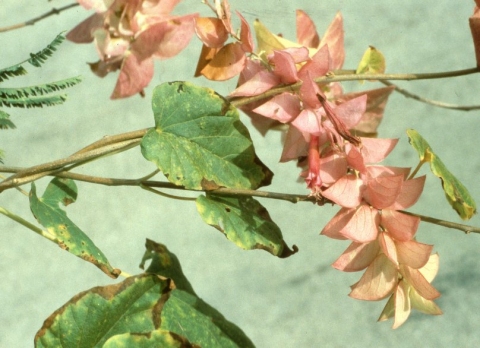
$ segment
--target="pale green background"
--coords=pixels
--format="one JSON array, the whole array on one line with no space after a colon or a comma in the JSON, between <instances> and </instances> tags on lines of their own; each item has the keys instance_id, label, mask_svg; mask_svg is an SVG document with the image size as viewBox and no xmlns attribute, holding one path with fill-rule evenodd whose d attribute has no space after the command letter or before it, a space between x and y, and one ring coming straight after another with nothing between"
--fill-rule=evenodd
<instances>
[{"instance_id":1,"label":"pale green background","mask_svg":"<svg viewBox=\"0 0 480 348\"><path fill-rule=\"evenodd\" d=\"M362 302L348 298L349 286L360 278L361 273L347 274L334 270L329 266L347 246L347 242L330 240L317 234L339 208L261 200L281 229L288 244L296 244L301 252L287 259L278 259L263 251L243 251L229 242L218 232L202 223L193 203L173 201L130 187L113 188L79 183L79 201L68 207L68 214L104 251L113 265L131 273L137 273L146 237L164 243L179 256L185 272L199 295L245 331L258 347L475 347L480 345L480 252L480 237L422 223L417 236L419 241L434 244L441 261L440 271L434 284L443 295L437 302L445 314L436 318L414 312L405 325L394 331L390 324L376 322L385 302ZM232 8L241 10L250 23L258 16L273 31L294 39L295 8L301 8L311 14L321 35L338 10L344 15L347 55L345 68L353 69L369 44L384 52L390 73L447 71L474 67L475 61L468 23L474 1L431 0L349 1L231 1ZM99 79L90 72L86 63L98 60L93 45L64 44L42 69L28 68L30 75L5 82L1 86L20 86L83 75L84 83L68 91L69 99L64 106L32 110L8 109L18 129L1 132L0 148L6 150L6 165L29 166L61 158L104 136L153 126L153 118L149 99L154 86L164 81L191 80L200 46L197 39L175 59L157 63L154 78L143 99L137 96L119 101L109 101L117 75ZM94 286L114 283L94 267L67 253L48 241L6 218L1 218L0 347L31 347L34 335L46 317L77 293ZM479 111L463 112L433 108L396 94L391 97L380 133L384 137L400 137L400 143L387 162L392 165L415 166L418 159L406 141L406 128L417 128L476 198L480 200ZM60 32L71 28L88 14L80 7L29 27L0 35L0 66L5 67L16 63L42 48ZM398 83L402 86L425 97L461 104L479 104L480 75L442 80ZM277 164L281 151L278 132L262 138L252 129L252 134L259 156L276 174L269 191L305 193L304 185L295 182L299 172L293 164ZM144 160L138 149L82 167L79 171L95 175L136 178L152 171L152 164ZM0 26L9 25L31 18L71 1L0 1ZM445 202L438 179L429 174L424 195L412 211L461 222ZM27 199L14 189L0 194L0 205L32 221ZM209 14L199 1L185 0L177 12L199 10ZM213 87L225 95L235 84L213 84L201 78L194 81L198 84ZM350 89L373 88L379 85L352 83ZM480 227L480 219L477 215L469 223ZM41 193L48 181L44 178L38 185Z\"/></svg>"}]
</instances>

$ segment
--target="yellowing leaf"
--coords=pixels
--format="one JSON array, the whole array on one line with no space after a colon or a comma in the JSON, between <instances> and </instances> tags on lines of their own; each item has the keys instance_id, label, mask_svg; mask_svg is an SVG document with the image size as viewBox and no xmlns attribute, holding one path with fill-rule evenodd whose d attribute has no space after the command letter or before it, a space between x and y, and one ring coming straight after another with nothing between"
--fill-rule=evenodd
<instances>
[{"instance_id":1,"label":"yellowing leaf","mask_svg":"<svg viewBox=\"0 0 480 348\"><path fill-rule=\"evenodd\" d=\"M372 46L370 46L365 52L356 70L356 74L371 74L384 73L386 67L385 63L385 59L382 53Z\"/></svg>"},{"instance_id":2,"label":"yellowing leaf","mask_svg":"<svg viewBox=\"0 0 480 348\"><path fill-rule=\"evenodd\" d=\"M445 193L447 200L453 208L463 220L469 220L476 212L476 204L466 188L446 167L444 163L440 159L433 151L428 143L416 130L410 129L407 133L410 143L417 152L422 162L430 162L431 172L441 179L443 189Z\"/></svg>"},{"instance_id":3,"label":"yellowing leaf","mask_svg":"<svg viewBox=\"0 0 480 348\"><path fill-rule=\"evenodd\" d=\"M263 52L267 55L271 53L275 50L281 50L288 47L302 47L302 45L279 36L272 33L258 20L255 20L254 25L254 30L256 35L258 46L258 52Z\"/></svg>"}]
</instances>

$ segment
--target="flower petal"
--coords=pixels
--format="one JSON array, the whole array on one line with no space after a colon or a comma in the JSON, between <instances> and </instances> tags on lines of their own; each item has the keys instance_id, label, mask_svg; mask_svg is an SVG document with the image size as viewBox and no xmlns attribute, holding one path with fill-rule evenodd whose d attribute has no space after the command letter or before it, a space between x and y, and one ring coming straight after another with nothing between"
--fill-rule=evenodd
<instances>
[{"instance_id":1,"label":"flower petal","mask_svg":"<svg viewBox=\"0 0 480 348\"><path fill-rule=\"evenodd\" d=\"M407 281L413 286L420 296L428 300L432 300L439 297L440 293L429 283L419 270L411 268L405 265L401 265L400 269L402 274Z\"/></svg>"},{"instance_id":2,"label":"flower petal","mask_svg":"<svg viewBox=\"0 0 480 348\"><path fill-rule=\"evenodd\" d=\"M377 163L381 161L386 158L396 145L399 139L388 139L372 138L368 138L362 137L361 142L362 144L361 151L363 155L365 163Z\"/></svg>"},{"instance_id":3,"label":"flower petal","mask_svg":"<svg viewBox=\"0 0 480 348\"><path fill-rule=\"evenodd\" d=\"M379 245L376 240L371 242L366 243L362 243L352 242L346 250L342 254L332 265L336 269L346 272L354 272L362 270L369 266L373 261L378 254L379 250Z\"/></svg>"},{"instance_id":4,"label":"flower petal","mask_svg":"<svg viewBox=\"0 0 480 348\"><path fill-rule=\"evenodd\" d=\"M377 210L365 204L361 204L358 208L354 210L354 214L353 215L348 222L338 233L346 238L357 242L364 243L372 241L376 239L378 234L379 215Z\"/></svg>"},{"instance_id":5,"label":"flower petal","mask_svg":"<svg viewBox=\"0 0 480 348\"><path fill-rule=\"evenodd\" d=\"M363 115L365 111L366 107L367 95L362 95L358 97L345 102L340 104L335 107L335 113L338 118L344 123L347 128L353 128L359 122Z\"/></svg>"},{"instance_id":6,"label":"flower petal","mask_svg":"<svg viewBox=\"0 0 480 348\"><path fill-rule=\"evenodd\" d=\"M414 236L418 228L420 222L420 218L413 216L401 213L391 209L383 209L381 216L381 223L382 227L388 231L396 241L405 242L411 240Z\"/></svg>"},{"instance_id":7,"label":"flower petal","mask_svg":"<svg viewBox=\"0 0 480 348\"><path fill-rule=\"evenodd\" d=\"M271 61L274 65L274 73L280 77L282 83L286 84L290 84L294 83L298 81L297 71L294 60L291 55L284 51L275 50L272 57Z\"/></svg>"},{"instance_id":8,"label":"flower petal","mask_svg":"<svg viewBox=\"0 0 480 348\"><path fill-rule=\"evenodd\" d=\"M343 19L339 11L338 12L326 31L320 42L320 47L327 45L329 50L330 58L330 70L340 69L343 65L345 59L344 40Z\"/></svg>"},{"instance_id":9,"label":"flower petal","mask_svg":"<svg viewBox=\"0 0 480 348\"><path fill-rule=\"evenodd\" d=\"M361 200L361 189L363 185L363 181L359 179L353 174L349 174L342 177L326 190L322 192L322 196L334 202L343 207L350 208L355 208L360 204ZM321 171L325 170L321 165Z\"/></svg>"},{"instance_id":10,"label":"flower petal","mask_svg":"<svg viewBox=\"0 0 480 348\"><path fill-rule=\"evenodd\" d=\"M394 323L392 328L395 329L401 326L408 318L410 314L411 310L411 305L409 296L410 288L404 281L400 281L395 292L395 316Z\"/></svg>"},{"instance_id":11,"label":"flower petal","mask_svg":"<svg viewBox=\"0 0 480 348\"><path fill-rule=\"evenodd\" d=\"M382 209L386 208L390 206L394 203L398 196L402 187L403 181L403 176L399 175L400 176L388 176L372 178L367 182L366 188L363 194L365 200L369 202L373 206L378 209Z\"/></svg>"},{"instance_id":12,"label":"flower petal","mask_svg":"<svg viewBox=\"0 0 480 348\"><path fill-rule=\"evenodd\" d=\"M351 287L352 289L349 296L356 299L373 301L383 299L391 293L398 281L397 274L397 270L392 262L383 254L379 254L365 272L359 281Z\"/></svg>"},{"instance_id":13,"label":"flower petal","mask_svg":"<svg viewBox=\"0 0 480 348\"><path fill-rule=\"evenodd\" d=\"M243 70L246 60L245 52L241 49L241 44L237 42L228 44L220 49L215 55L211 61L201 70L201 74L210 80L219 81L227 80L236 76Z\"/></svg>"},{"instance_id":14,"label":"flower petal","mask_svg":"<svg viewBox=\"0 0 480 348\"><path fill-rule=\"evenodd\" d=\"M379 233L379 244L383 252L390 260L392 262L397 266L398 266L399 262L397 254L397 249L395 243L388 233L387 233L381 232L383 233Z\"/></svg>"},{"instance_id":15,"label":"flower petal","mask_svg":"<svg viewBox=\"0 0 480 348\"><path fill-rule=\"evenodd\" d=\"M200 40L208 47L214 48L218 48L222 47L227 39L229 34L225 27L220 19L212 17L202 17L196 18L195 25L195 31Z\"/></svg>"},{"instance_id":16,"label":"flower petal","mask_svg":"<svg viewBox=\"0 0 480 348\"><path fill-rule=\"evenodd\" d=\"M300 112L300 102L297 96L287 92L277 95L265 103L254 109L252 111L256 113L283 123L287 123L296 117Z\"/></svg>"},{"instance_id":17,"label":"flower petal","mask_svg":"<svg viewBox=\"0 0 480 348\"><path fill-rule=\"evenodd\" d=\"M266 91L279 84L280 84L280 78L274 74L265 70L262 70L257 73L250 79L236 88L230 95L232 97L248 96L252 96L260 94Z\"/></svg>"},{"instance_id":18,"label":"flower petal","mask_svg":"<svg viewBox=\"0 0 480 348\"><path fill-rule=\"evenodd\" d=\"M308 149L309 145L308 143L310 136L306 134L301 133L296 127L290 127L285 138L285 142L281 157L279 162L286 162L292 160L296 160L300 157L308 155Z\"/></svg>"},{"instance_id":19,"label":"flower petal","mask_svg":"<svg viewBox=\"0 0 480 348\"><path fill-rule=\"evenodd\" d=\"M403 182L402 188L397 198L393 204L388 208L396 210L403 210L408 208L415 204L418 200L423 190L426 178L426 176L422 176L409 180Z\"/></svg>"},{"instance_id":20,"label":"flower petal","mask_svg":"<svg viewBox=\"0 0 480 348\"><path fill-rule=\"evenodd\" d=\"M433 245L424 244L413 240L403 242L396 242L399 262L408 266L414 269L418 269L426 265L430 257L431 252L433 248Z\"/></svg>"},{"instance_id":21,"label":"flower petal","mask_svg":"<svg viewBox=\"0 0 480 348\"><path fill-rule=\"evenodd\" d=\"M355 209L341 208L337 213L325 226L321 232L321 234L334 239L338 239L342 240L347 239L344 235L340 233L348 224L354 215L356 211Z\"/></svg>"},{"instance_id":22,"label":"flower petal","mask_svg":"<svg viewBox=\"0 0 480 348\"><path fill-rule=\"evenodd\" d=\"M75 43L89 43L93 41L93 31L97 29L102 27L104 22L104 15L96 13L86 19L79 24L69 32L66 36L67 39Z\"/></svg>"},{"instance_id":23,"label":"flower petal","mask_svg":"<svg viewBox=\"0 0 480 348\"><path fill-rule=\"evenodd\" d=\"M306 47L318 48L320 41L319 35L316 30L315 24L307 14L302 10L296 9L296 20L297 42Z\"/></svg>"},{"instance_id":24,"label":"flower petal","mask_svg":"<svg viewBox=\"0 0 480 348\"><path fill-rule=\"evenodd\" d=\"M128 53L124 59L118 79L114 90L110 98L113 99L128 97L140 92L147 86L153 77L154 69L153 59L140 60L138 56L134 53Z\"/></svg>"}]
</instances>

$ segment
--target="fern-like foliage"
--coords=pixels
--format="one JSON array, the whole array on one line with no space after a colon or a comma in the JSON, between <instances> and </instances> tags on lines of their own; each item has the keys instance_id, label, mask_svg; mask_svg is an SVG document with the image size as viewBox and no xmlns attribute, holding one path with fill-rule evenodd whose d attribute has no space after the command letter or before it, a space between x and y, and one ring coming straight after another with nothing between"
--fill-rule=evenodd
<instances>
[{"instance_id":1,"label":"fern-like foliage","mask_svg":"<svg viewBox=\"0 0 480 348\"><path fill-rule=\"evenodd\" d=\"M0 88L0 106L15 107L38 107L55 105L63 103L66 99L66 94L61 95L47 96L48 94L69 88L77 84L81 81L81 77L78 76L62 80L41 85L18 88Z\"/></svg>"},{"instance_id":2,"label":"fern-like foliage","mask_svg":"<svg viewBox=\"0 0 480 348\"><path fill-rule=\"evenodd\" d=\"M12 129L16 128L16 127L13 122L9 119L9 114L1 110L0 111L0 129Z\"/></svg>"},{"instance_id":3,"label":"fern-like foliage","mask_svg":"<svg viewBox=\"0 0 480 348\"><path fill-rule=\"evenodd\" d=\"M28 74L27 73L27 72L23 66L20 64L24 64L22 63L6 68L0 70L0 82L4 82L3 81L8 79L11 77L19 76Z\"/></svg>"},{"instance_id":4,"label":"fern-like foliage","mask_svg":"<svg viewBox=\"0 0 480 348\"><path fill-rule=\"evenodd\" d=\"M54 51L56 51L56 47L60 45L65 39L65 37L61 34L59 34L49 45L40 51L34 54L30 53L30 59L27 60L28 62L29 63L36 67L41 67L41 63L42 65L49 57L53 55Z\"/></svg>"}]
</instances>

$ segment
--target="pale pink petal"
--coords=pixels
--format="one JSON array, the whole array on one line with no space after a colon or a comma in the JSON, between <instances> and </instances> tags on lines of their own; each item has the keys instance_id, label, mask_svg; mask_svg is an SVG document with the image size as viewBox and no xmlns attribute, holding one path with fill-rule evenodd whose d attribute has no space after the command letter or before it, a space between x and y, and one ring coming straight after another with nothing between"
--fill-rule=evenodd
<instances>
[{"instance_id":1,"label":"pale pink petal","mask_svg":"<svg viewBox=\"0 0 480 348\"><path fill-rule=\"evenodd\" d=\"M321 169L320 174L322 181L325 185L330 185L334 183L345 175L346 175L348 167L347 162L344 156L341 156L335 153L328 156L320 158L320 167Z\"/></svg>"},{"instance_id":2,"label":"pale pink petal","mask_svg":"<svg viewBox=\"0 0 480 348\"><path fill-rule=\"evenodd\" d=\"M378 227L380 218L377 210L365 204L361 204L357 209L354 209L354 213L347 223L338 233L342 235L346 238L356 242L363 243L369 242L375 240L378 234Z\"/></svg>"},{"instance_id":3,"label":"pale pink petal","mask_svg":"<svg viewBox=\"0 0 480 348\"><path fill-rule=\"evenodd\" d=\"M359 132L358 136L375 136L377 133L377 129L382 119L386 105L389 96L396 87L393 86L383 88L359 92L351 93L340 95L337 94L336 101L338 104L358 97L365 94L367 95L366 110L359 122L352 130L352 133Z\"/></svg>"},{"instance_id":4,"label":"pale pink petal","mask_svg":"<svg viewBox=\"0 0 480 348\"><path fill-rule=\"evenodd\" d=\"M401 265L400 269L402 274L404 277L418 293L420 296L428 300L432 300L439 297L440 293L426 280L419 270L411 268L405 265Z\"/></svg>"},{"instance_id":5,"label":"pale pink petal","mask_svg":"<svg viewBox=\"0 0 480 348\"><path fill-rule=\"evenodd\" d=\"M220 49L209 63L201 70L201 74L210 80L221 81L235 77L243 70L246 60L245 52L241 49L241 44L237 42L238 43L230 43Z\"/></svg>"},{"instance_id":6,"label":"pale pink petal","mask_svg":"<svg viewBox=\"0 0 480 348\"><path fill-rule=\"evenodd\" d=\"M296 9L296 20L297 42L306 47L316 48L319 46L320 40L314 23L308 15L302 10Z\"/></svg>"},{"instance_id":7,"label":"pale pink petal","mask_svg":"<svg viewBox=\"0 0 480 348\"><path fill-rule=\"evenodd\" d=\"M363 181L359 179L353 174L349 174L342 177L326 190L322 192L322 196L330 200L343 207L350 208L355 208L360 204L361 200L361 189L363 185ZM321 166L321 171L325 170Z\"/></svg>"},{"instance_id":8,"label":"pale pink petal","mask_svg":"<svg viewBox=\"0 0 480 348\"><path fill-rule=\"evenodd\" d=\"M426 176L422 176L410 180L404 181L403 185L398 197L389 209L399 210L403 210L408 208L415 204L418 200L420 196L423 191L423 189L425 182Z\"/></svg>"},{"instance_id":9,"label":"pale pink petal","mask_svg":"<svg viewBox=\"0 0 480 348\"><path fill-rule=\"evenodd\" d=\"M361 142L362 144L361 151L363 155L365 163L377 163L381 161L386 158L396 145L399 139L389 139L369 138L361 137Z\"/></svg>"},{"instance_id":10,"label":"pale pink petal","mask_svg":"<svg viewBox=\"0 0 480 348\"><path fill-rule=\"evenodd\" d=\"M293 59L293 60L296 64L301 63L302 63L311 59L309 56L309 52L307 48L305 47L287 47L283 49L280 51L288 53Z\"/></svg>"},{"instance_id":11,"label":"pale pink petal","mask_svg":"<svg viewBox=\"0 0 480 348\"><path fill-rule=\"evenodd\" d=\"M260 94L266 91L279 84L280 84L280 78L274 74L265 70L262 70L257 73L250 79L235 89L230 95L231 97L252 96Z\"/></svg>"},{"instance_id":12,"label":"pale pink petal","mask_svg":"<svg viewBox=\"0 0 480 348\"><path fill-rule=\"evenodd\" d=\"M348 163L352 169L354 169L358 171L363 174L367 170L365 166L363 157L360 151L357 147L350 143L345 144L345 150L347 154L346 158Z\"/></svg>"},{"instance_id":13,"label":"pale pink petal","mask_svg":"<svg viewBox=\"0 0 480 348\"><path fill-rule=\"evenodd\" d=\"M327 46L324 46L318 50L313 56L311 60L307 61L298 72L298 77L304 81L308 78L308 73L312 79L322 76L325 76L329 69L329 52Z\"/></svg>"},{"instance_id":14,"label":"pale pink petal","mask_svg":"<svg viewBox=\"0 0 480 348\"><path fill-rule=\"evenodd\" d=\"M321 232L321 234L334 239L341 239L339 240L348 239L340 233L345 227L353 217L356 211L355 209L341 208L337 214L327 223Z\"/></svg>"},{"instance_id":15,"label":"pale pink petal","mask_svg":"<svg viewBox=\"0 0 480 348\"><path fill-rule=\"evenodd\" d=\"M292 121L291 125L295 127L301 132L319 136L320 134L324 133L324 130L320 123L320 116L316 114L313 110L309 109L305 109L300 112L300 114Z\"/></svg>"},{"instance_id":16,"label":"pale pink petal","mask_svg":"<svg viewBox=\"0 0 480 348\"><path fill-rule=\"evenodd\" d=\"M127 50L130 44L129 41L125 40L121 38L111 38L109 32L105 29L102 28L95 30L93 34L95 39L94 39L98 54L101 59L104 59L110 57L123 56Z\"/></svg>"},{"instance_id":17,"label":"pale pink petal","mask_svg":"<svg viewBox=\"0 0 480 348\"><path fill-rule=\"evenodd\" d=\"M327 30L320 42L320 47L327 44L329 51L331 57L330 70L340 69L343 65L345 59L344 42L343 20L341 15L339 11L336 15L334 19L327 29Z\"/></svg>"},{"instance_id":18,"label":"pale pink petal","mask_svg":"<svg viewBox=\"0 0 480 348\"><path fill-rule=\"evenodd\" d=\"M367 170L368 178L373 178L385 176L396 176L401 175L405 179L407 179L411 169L410 167L398 167L378 165L368 165Z\"/></svg>"},{"instance_id":19,"label":"pale pink petal","mask_svg":"<svg viewBox=\"0 0 480 348\"><path fill-rule=\"evenodd\" d=\"M418 228L420 222L420 218L413 216L408 215L389 209L383 209L381 215L381 226L385 229L391 234L394 239L398 241L403 242L411 240L414 236Z\"/></svg>"},{"instance_id":20,"label":"pale pink petal","mask_svg":"<svg viewBox=\"0 0 480 348\"><path fill-rule=\"evenodd\" d=\"M397 253L397 249L394 240L390 237L391 236L387 233L381 232L383 233L380 233L378 238L379 242L379 244L383 252L390 260L392 262L393 262L397 267L399 263L399 259Z\"/></svg>"},{"instance_id":21,"label":"pale pink petal","mask_svg":"<svg viewBox=\"0 0 480 348\"><path fill-rule=\"evenodd\" d=\"M344 123L347 128L353 128L359 121L362 117L362 116L365 111L367 98L366 94L358 97L345 102L336 106L335 111L336 116Z\"/></svg>"},{"instance_id":22,"label":"pale pink petal","mask_svg":"<svg viewBox=\"0 0 480 348\"><path fill-rule=\"evenodd\" d=\"M278 120L280 122L285 123L289 122L296 117L300 112L300 102L297 96L287 92L277 95L265 103L258 107L252 110L252 111L256 113L272 119Z\"/></svg>"},{"instance_id":23,"label":"pale pink petal","mask_svg":"<svg viewBox=\"0 0 480 348\"><path fill-rule=\"evenodd\" d=\"M274 65L274 73L280 77L282 83L286 84L290 84L294 83L298 81L297 70L295 64L291 55L285 52L281 51L275 50L272 57L271 61Z\"/></svg>"},{"instance_id":24,"label":"pale pink petal","mask_svg":"<svg viewBox=\"0 0 480 348\"><path fill-rule=\"evenodd\" d=\"M389 295L393 290L398 281L397 272L394 264L387 258L385 254L379 254L372 263L366 270L359 282L353 285L349 296L356 299L374 301L382 299Z\"/></svg>"},{"instance_id":25,"label":"pale pink petal","mask_svg":"<svg viewBox=\"0 0 480 348\"><path fill-rule=\"evenodd\" d=\"M430 255L428 262L420 269L419 268L420 273L424 276L427 281L431 283L437 274L438 273L439 265L439 257L438 252L434 254Z\"/></svg>"},{"instance_id":26,"label":"pale pink petal","mask_svg":"<svg viewBox=\"0 0 480 348\"><path fill-rule=\"evenodd\" d=\"M153 77L154 69L153 59L140 60L134 53L128 53L125 58L122 65L119 77L114 90L110 98L113 99L128 97L141 92L149 83Z\"/></svg>"},{"instance_id":27,"label":"pale pink petal","mask_svg":"<svg viewBox=\"0 0 480 348\"><path fill-rule=\"evenodd\" d=\"M200 40L208 47L219 48L223 46L225 42L228 38L229 34L225 27L220 19L211 17L202 17L196 18L195 25L195 31Z\"/></svg>"},{"instance_id":28,"label":"pale pink petal","mask_svg":"<svg viewBox=\"0 0 480 348\"><path fill-rule=\"evenodd\" d=\"M93 42L93 32L97 29L103 27L104 19L104 15L96 13L85 20L79 24L69 32L66 36L67 39L75 43L89 43Z\"/></svg>"},{"instance_id":29,"label":"pale pink petal","mask_svg":"<svg viewBox=\"0 0 480 348\"><path fill-rule=\"evenodd\" d=\"M261 71L265 71L266 70L264 66L257 60L248 59L244 69L241 73L239 77L238 83L237 87L243 84L254 77L255 75Z\"/></svg>"},{"instance_id":30,"label":"pale pink petal","mask_svg":"<svg viewBox=\"0 0 480 348\"><path fill-rule=\"evenodd\" d=\"M317 84L313 80L307 71L307 75L305 79L303 79L303 83L299 91L302 100L306 107L314 109L317 109L321 107L321 104L317 96L323 94Z\"/></svg>"},{"instance_id":31,"label":"pale pink petal","mask_svg":"<svg viewBox=\"0 0 480 348\"><path fill-rule=\"evenodd\" d=\"M253 52L254 48L254 45L252 37L250 28L247 21L245 19L237 10L236 12L241 21L240 38L242 45L242 49L246 52Z\"/></svg>"},{"instance_id":32,"label":"pale pink petal","mask_svg":"<svg viewBox=\"0 0 480 348\"><path fill-rule=\"evenodd\" d=\"M280 160L280 162L286 162L292 160L296 160L300 157L308 155L308 143L310 136L302 133L294 127L290 127L285 138L285 142Z\"/></svg>"},{"instance_id":33,"label":"pale pink petal","mask_svg":"<svg viewBox=\"0 0 480 348\"><path fill-rule=\"evenodd\" d=\"M164 21L150 26L137 37L131 46L133 51L137 52L138 55L144 59L155 55L156 58L164 59L172 57L176 55L186 47L190 41L195 31L195 19L199 14L190 14L185 16L171 18L167 21Z\"/></svg>"},{"instance_id":34,"label":"pale pink petal","mask_svg":"<svg viewBox=\"0 0 480 348\"><path fill-rule=\"evenodd\" d=\"M368 202L377 209L384 209L390 206L394 203L398 196L402 187L403 181L403 176L385 176L381 177L371 178L368 182L365 190L363 196L367 202Z\"/></svg>"},{"instance_id":35,"label":"pale pink petal","mask_svg":"<svg viewBox=\"0 0 480 348\"><path fill-rule=\"evenodd\" d=\"M354 272L362 270L369 266L373 261L378 254L379 250L379 246L377 240L367 243L359 243L353 242L332 265L336 269L346 272Z\"/></svg>"},{"instance_id":36,"label":"pale pink petal","mask_svg":"<svg viewBox=\"0 0 480 348\"><path fill-rule=\"evenodd\" d=\"M145 2L143 2L144 7L143 12L150 13L150 14L155 13L159 15L164 17L168 15L173 9L181 0L159 0L156 5L152 6L149 8L145 8ZM155 0L151 2L155 4Z\"/></svg>"},{"instance_id":37,"label":"pale pink petal","mask_svg":"<svg viewBox=\"0 0 480 348\"><path fill-rule=\"evenodd\" d=\"M411 310L411 306L409 294L411 288L404 281L400 281L395 292L395 316L394 323L392 328L395 329L401 326L408 318L410 314Z\"/></svg>"},{"instance_id":38,"label":"pale pink petal","mask_svg":"<svg viewBox=\"0 0 480 348\"><path fill-rule=\"evenodd\" d=\"M431 252L433 248L433 245L424 244L413 240L403 242L396 242L399 262L408 266L415 269L418 269L426 265L430 257Z\"/></svg>"}]
</instances>

